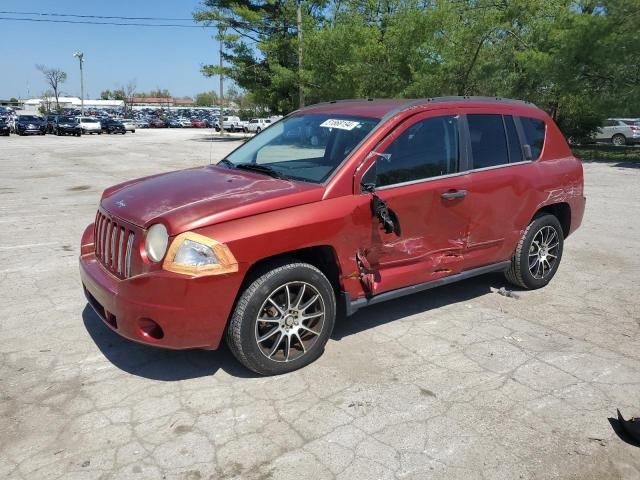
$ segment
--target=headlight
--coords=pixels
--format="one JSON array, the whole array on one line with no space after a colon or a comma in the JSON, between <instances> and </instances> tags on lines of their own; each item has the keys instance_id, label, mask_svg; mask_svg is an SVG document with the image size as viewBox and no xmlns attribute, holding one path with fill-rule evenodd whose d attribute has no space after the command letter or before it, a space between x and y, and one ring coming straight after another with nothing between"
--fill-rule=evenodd
<instances>
[{"instance_id":1,"label":"headlight","mask_svg":"<svg viewBox=\"0 0 640 480\"><path fill-rule=\"evenodd\" d=\"M213 265L219 263L217 258L212 248L192 240L186 239L181 244L178 249L173 260L175 264L194 267L206 265Z\"/></svg>"},{"instance_id":2,"label":"headlight","mask_svg":"<svg viewBox=\"0 0 640 480\"><path fill-rule=\"evenodd\" d=\"M174 239L168 251L163 264L164 269L172 272L195 276L214 275L237 272L238 268L237 261L227 246L211 238L192 232L185 232Z\"/></svg>"},{"instance_id":3,"label":"headlight","mask_svg":"<svg viewBox=\"0 0 640 480\"><path fill-rule=\"evenodd\" d=\"M145 247L147 255L153 262L159 262L164 256L166 252L168 244L168 233L165 226L161 224L154 224L147 232L145 242Z\"/></svg>"}]
</instances>

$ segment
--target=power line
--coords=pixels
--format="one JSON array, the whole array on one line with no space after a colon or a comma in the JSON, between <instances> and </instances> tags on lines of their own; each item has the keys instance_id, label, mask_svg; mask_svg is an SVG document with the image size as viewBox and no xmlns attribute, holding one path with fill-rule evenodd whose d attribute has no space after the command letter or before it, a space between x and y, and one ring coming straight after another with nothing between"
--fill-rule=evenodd
<instances>
[{"instance_id":1,"label":"power line","mask_svg":"<svg viewBox=\"0 0 640 480\"><path fill-rule=\"evenodd\" d=\"M169 21L193 21L193 18L181 18L159 17L134 17L112 16L84 15L53 13L31 12L5 11L0 11L0 14L9 15L20 15L43 16L64 17L83 18L106 19L131 20Z\"/></svg>"},{"instance_id":2,"label":"power line","mask_svg":"<svg viewBox=\"0 0 640 480\"><path fill-rule=\"evenodd\" d=\"M190 28L204 28L210 25L192 25L170 24L161 24L139 23L104 22L92 21L59 20L49 19L18 18L12 17L0 17L0 21L4 20L13 21L35 22L56 23L78 24L99 25L129 26L152 27L167 27Z\"/></svg>"}]
</instances>

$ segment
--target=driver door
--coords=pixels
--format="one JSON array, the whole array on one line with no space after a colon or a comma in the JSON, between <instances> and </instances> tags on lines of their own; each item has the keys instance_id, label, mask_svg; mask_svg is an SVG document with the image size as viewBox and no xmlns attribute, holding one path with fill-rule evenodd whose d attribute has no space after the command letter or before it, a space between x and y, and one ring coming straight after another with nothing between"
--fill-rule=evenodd
<instances>
[{"instance_id":1,"label":"driver door","mask_svg":"<svg viewBox=\"0 0 640 480\"><path fill-rule=\"evenodd\" d=\"M378 158L374 165L376 189L375 194L386 203L392 217L399 226L399 231L386 233L377 217L369 210L361 213L369 216L369 228L357 254L365 290L371 295L433 280L460 272L467 243L471 211L468 197L469 176L465 173L467 169L466 150L460 136L460 123L466 120L453 110L416 114L396 128L371 154ZM369 171L364 174L370 178L374 175ZM361 194L372 196L371 192Z\"/></svg>"}]
</instances>

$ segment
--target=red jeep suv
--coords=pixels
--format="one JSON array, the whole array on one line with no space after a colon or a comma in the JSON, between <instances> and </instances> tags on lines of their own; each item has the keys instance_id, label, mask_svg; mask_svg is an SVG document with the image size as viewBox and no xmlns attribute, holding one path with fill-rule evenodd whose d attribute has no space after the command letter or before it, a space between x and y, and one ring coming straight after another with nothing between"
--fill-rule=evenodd
<instances>
[{"instance_id":1,"label":"red jeep suv","mask_svg":"<svg viewBox=\"0 0 640 480\"><path fill-rule=\"evenodd\" d=\"M573 156L561 132L547 114L529 103L493 98L451 97L420 100L363 100L332 102L304 108L273 124L228 155L221 163L133 180L104 190L94 223L88 226L81 240L80 272L86 298L109 328L134 341L174 349L196 348L217 349L223 337L238 360L257 373L269 375L293 371L319 358L331 334L338 310L350 315L360 308L489 272L503 271L510 282L526 290L542 287L550 281L559 267L565 238L581 224L585 205L582 164Z\"/></svg>"}]
</instances>

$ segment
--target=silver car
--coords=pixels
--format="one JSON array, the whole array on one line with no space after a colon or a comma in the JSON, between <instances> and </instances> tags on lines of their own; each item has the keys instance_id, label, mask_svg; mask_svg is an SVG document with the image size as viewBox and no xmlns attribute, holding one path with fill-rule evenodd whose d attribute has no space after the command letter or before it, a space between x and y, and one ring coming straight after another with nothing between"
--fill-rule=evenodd
<instances>
[{"instance_id":1,"label":"silver car","mask_svg":"<svg viewBox=\"0 0 640 480\"><path fill-rule=\"evenodd\" d=\"M640 143L640 119L636 118L611 118L606 120L604 124L596 133L594 139L597 141L603 141L610 142L614 145L619 146L635 143Z\"/></svg>"},{"instance_id":2,"label":"silver car","mask_svg":"<svg viewBox=\"0 0 640 480\"><path fill-rule=\"evenodd\" d=\"M128 132L135 133L136 125L133 119L127 119L121 118L123 119L117 119L124 125L125 129L125 132Z\"/></svg>"}]
</instances>

